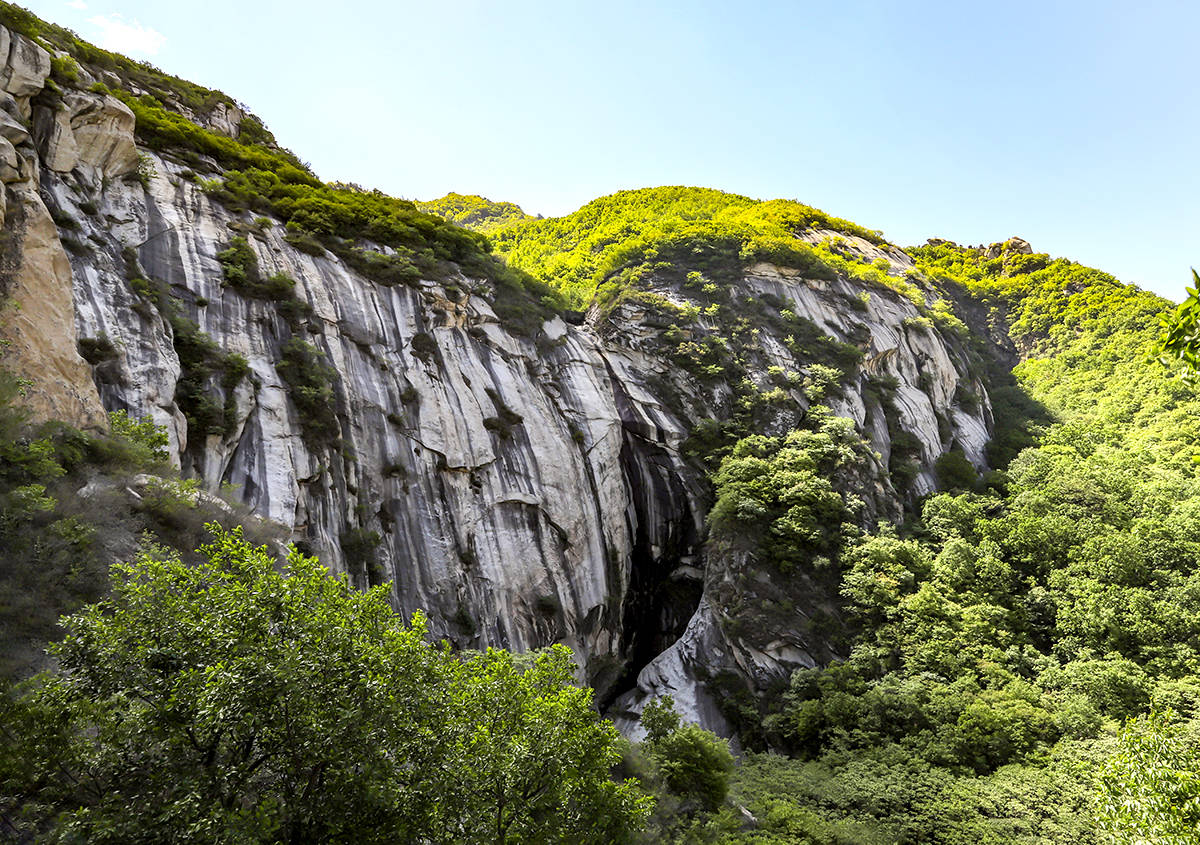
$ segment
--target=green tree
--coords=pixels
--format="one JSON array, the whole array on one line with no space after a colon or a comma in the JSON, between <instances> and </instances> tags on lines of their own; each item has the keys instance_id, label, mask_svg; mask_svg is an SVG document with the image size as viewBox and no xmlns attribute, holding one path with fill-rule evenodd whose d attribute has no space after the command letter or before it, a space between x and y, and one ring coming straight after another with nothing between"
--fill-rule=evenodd
<instances>
[{"instance_id":1,"label":"green tree","mask_svg":"<svg viewBox=\"0 0 1200 845\"><path fill-rule=\"evenodd\" d=\"M114 567L112 596L63 621L68 635L52 649L60 666L5 698L0 773L0 813L10 832L93 842L450 842L495 841L494 830L477 826L476 817L494 817L496 800L505 801L505 825L530 840L590 842L615 841L638 824L647 809L630 786L612 783L606 776L616 737L593 713L587 693L571 687L561 651L534 658L527 672L497 652L466 661L428 642L422 617L405 626L388 605L384 587L358 594L312 559L292 550L281 573L265 547L254 548L236 531L214 529L214 541L200 549L206 561L194 569L160 549ZM484 794L479 784L509 783L516 798ZM497 740L495 725L516 726Z\"/></svg>"},{"instance_id":2,"label":"green tree","mask_svg":"<svg viewBox=\"0 0 1200 845\"><path fill-rule=\"evenodd\" d=\"M1156 351L1165 365L1169 365L1175 361L1181 361L1186 365L1188 372L1194 374L1200 366L1200 275L1193 268L1192 273L1195 287L1186 288L1187 296L1173 312L1161 316L1161 332L1156 345Z\"/></svg>"},{"instance_id":3,"label":"green tree","mask_svg":"<svg viewBox=\"0 0 1200 845\"><path fill-rule=\"evenodd\" d=\"M1195 723L1180 723L1167 711L1130 719L1122 730L1118 750L1105 765L1101 774L1102 790L1099 811L1100 824L1120 843L1154 842L1163 845L1193 845L1200 842L1200 740Z\"/></svg>"},{"instance_id":4,"label":"green tree","mask_svg":"<svg viewBox=\"0 0 1200 845\"><path fill-rule=\"evenodd\" d=\"M654 763L655 775L669 793L682 799L684 808L690 805L711 812L717 810L725 800L734 763L727 742L695 724L683 724L670 696L665 696L649 703L641 716L649 737L642 746Z\"/></svg>"},{"instance_id":5,"label":"green tree","mask_svg":"<svg viewBox=\"0 0 1200 845\"><path fill-rule=\"evenodd\" d=\"M616 783L609 772L620 760L619 736L611 722L598 718L592 705L592 689L574 687L575 663L570 649L559 645L532 655L518 655L494 649L466 658L462 689L455 701L456 716L466 724L460 758L467 762L457 780L458 793L447 824L457 832L454 841L489 842L620 842L628 840L648 814L652 802L630 782Z\"/></svg>"}]
</instances>

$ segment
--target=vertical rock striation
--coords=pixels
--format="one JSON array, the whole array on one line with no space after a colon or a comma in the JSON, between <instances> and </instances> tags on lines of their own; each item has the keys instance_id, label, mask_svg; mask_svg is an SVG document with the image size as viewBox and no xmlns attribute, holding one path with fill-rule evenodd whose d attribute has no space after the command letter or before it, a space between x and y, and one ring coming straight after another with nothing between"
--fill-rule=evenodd
<instances>
[{"instance_id":1,"label":"vertical rock striation","mask_svg":"<svg viewBox=\"0 0 1200 845\"><path fill-rule=\"evenodd\" d=\"M292 246L281 225L230 211L203 192L182 161L135 147L132 113L111 95L74 89L54 104L29 105L44 83L50 62L42 49L0 28L1 81L9 99L0 116L0 168L5 184L6 291L19 307L4 323L20 372L36 374L31 400L41 415L99 425L103 410L123 409L166 426L181 470L213 491L227 483L259 513L290 528L296 539L361 586L391 581L397 608L429 613L433 632L463 647L501 646L521 650L563 641L579 655L581 677L629 714L657 690L674 691L691 717L721 727L704 679L724 670L771 677L824 658L821 644L796 640L754 645L724 636L709 592L716 576L703 540L711 492L702 467L685 456L684 443L701 419L722 416L727 390L702 386L682 372L660 344L653 315L632 303L578 326L550 319L532 337L517 333L496 317L490 280L463 276L388 287L370 281L330 254L314 256ZM865 481L875 515L894 513L899 498L884 473L896 430L905 432L919 444L913 494L934 490L933 461L955 447L981 467L990 421L986 396L959 342L919 319L917 307L894 292L873 289L865 308L848 305L864 291L854 280L813 281L770 264L749 269L738 295L774 298L836 340L857 345L865 357L832 408L853 420L879 453L877 477ZM329 364L339 438L314 443L281 365L294 332L276 303L246 296L224 282L219 254L241 232L264 275L286 274L311 313L303 317L304 335ZM216 376L202 386L226 410L220 427L191 425L178 397L189 368L186 320L226 356L242 356L247 375L222 389ZM764 326L759 341L765 361L796 369L784 337ZM868 387L873 376L895 379L891 418ZM214 119L226 134L235 134L242 113L224 107ZM984 398L970 409L955 400L962 387ZM95 353L91 368L76 353L76 338ZM891 249L884 256L902 274L907 258ZM661 295L683 301L687 295L664 286ZM780 431L798 421L784 414Z\"/></svg>"}]
</instances>

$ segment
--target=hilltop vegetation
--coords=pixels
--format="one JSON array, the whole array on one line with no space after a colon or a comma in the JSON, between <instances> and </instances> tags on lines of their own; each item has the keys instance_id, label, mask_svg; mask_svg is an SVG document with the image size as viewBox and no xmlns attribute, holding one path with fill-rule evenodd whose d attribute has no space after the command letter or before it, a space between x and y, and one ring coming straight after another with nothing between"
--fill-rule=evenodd
<instances>
[{"instance_id":1,"label":"hilltop vegetation","mask_svg":"<svg viewBox=\"0 0 1200 845\"><path fill-rule=\"evenodd\" d=\"M494 202L478 195L466 195L452 192L438 199L426 202L417 202L416 207L423 212L434 214L457 225L487 234L521 221L534 219L515 204L508 202Z\"/></svg>"},{"instance_id":2,"label":"hilltop vegetation","mask_svg":"<svg viewBox=\"0 0 1200 845\"><path fill-rule=\"evenodd\" d=\"M595 200L572 214L559 218L524 221L492 232L494 247L513 265L556 287L577 307L587 306L597 297L611 296L641 271L659 265L686 264L692 269L706 269L726 283L748 263L769 261L811 272L816 278L829 278L836 267L809 244L797 240L796 234L813 228L860 237L874 243L883 243L880 234L796 202L782 200L762 201L709 189L678 187L667 187L625 191Z\"/></svg>"}]
</instances>

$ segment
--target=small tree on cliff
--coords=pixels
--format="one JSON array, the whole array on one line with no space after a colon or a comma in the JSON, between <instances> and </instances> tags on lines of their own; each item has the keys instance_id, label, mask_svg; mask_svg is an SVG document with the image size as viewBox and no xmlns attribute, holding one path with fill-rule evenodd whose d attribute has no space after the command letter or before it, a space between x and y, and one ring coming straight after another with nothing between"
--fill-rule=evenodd
<instances>
[{"instance_id":1,"label":"small tree on cliff","mask_svg":"<svg viewBox=\"0 0 1200 845\"><path fill-rule=\"evenodd\" d=\"M646 798L606 776L615 756L615 730L592 712L588 694L570 685L562 652L551 652L521 667L499 652L468 661L428 642L422 617L405 626L389 607L384 587L360 594L294 549L281 573L266 550L216 528L214 542L200 549L208 562L192 569L160 549L114 568L112 597L64 620L67 637L53 648L60 668L5 696L0 706L0 829L7 835L99 842L491 842L516 836L542 841L621 842L644 818Z\"/></svg>"}]
</instances>

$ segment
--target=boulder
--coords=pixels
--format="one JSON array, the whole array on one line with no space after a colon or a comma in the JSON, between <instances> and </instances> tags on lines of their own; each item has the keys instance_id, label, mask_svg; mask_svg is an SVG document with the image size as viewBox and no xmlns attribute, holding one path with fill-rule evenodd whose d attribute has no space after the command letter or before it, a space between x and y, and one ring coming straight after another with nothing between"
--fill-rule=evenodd
<instances>
[{"instance_id":1,"label":"boulder","mask_svg":"<svg viewBox=\"0 0 1200 845\"><path fill-rule=\"evenodd\" d=\"M1023 254L1032 254L1032 248L1030 244L1022 238L1014 236L1001 243L996 243L992 244L987 248L986 257L989 259L994 259L1010 253Z\"/></svg>"},{"instance_id":2,"label":"boulder","mask_svg":"<svg viewBox=\"0 0 1200 845\"><path fill-rule=\"evenodd\" d=\"M65 101L70 114L70 127L77 150L78 163L97 169L104 177L117 177L133 171L137 167L138 157L134 137L135 118L129 107L113 96L73 92L68 94Z\"/></svg>"},{"instance_id":3,"label":"boulder","mask_svg":"<svg viewBox=\"0 0 1200 845\"><path fill-rule=\"evenodd\" d=\"M9 183L21 181L21 167L20 157L16 149L8 139L0 135L0 183Z\"/></svg>"},{"instance_id":4,"label":"boulder","mask_svg":"<svg viewBox=\"0 0 1200 845\"><path fill-rule=\"evenodd\" d=\"M131 172L137 165L137 153L133 133L135 121L134 115L124 103L112 96L73 91L65 95L63 104L56 112L42 106L34 109L34 132L44 165L54 171L66 173L81 165L91 169L101 176L111 178Z\"/></svg>"},{"instance_id":5,"label":"boulder","mask_svg":"<svg viewBox=\"0 0 1200 845\"><path fill-rule=\"evenodd\" d=\"M54 110L44 106L39 106L34 109L33 116L34 135L43 165L52 170L63 173L70 172L78 162L78 150L70 124L70 114L64 106Z\"/></svg>"},{"instance_id":6,"label":"boulder","mask_svg":"<svg viewBox=\"0 0 1200 845\"><path fill-rule=\"evenodd\" d=\"M0 88L16 97L29 97L42 89L50 72L50 54L44 49L25 37L0 27L0 56L4 56L4 66L0 70Z\"/></svg>"},{"instance_id":7,"label":"boulder","mask_svg":"<svg viewBox=\"0 0 1200 845\"><path fill-rule=\"evenodd\" d=\"M212 131L230 138L236 138L240 130L240 125L244 117L242 110L235 106L225 102L220 102L214 108L203 120L207 127Z\"/></svg>"},{"instance_id":8,"label":"boulder","mask_svg":"<svg viewBox=\"0 0 1200 845\"><path fill-rule=\"evenodd\" d=\"M22 143L29 139L29 133L25 126L15 117L7 111L0 110L0 136L15 145Z\"/></svg>"}]
</instances>

